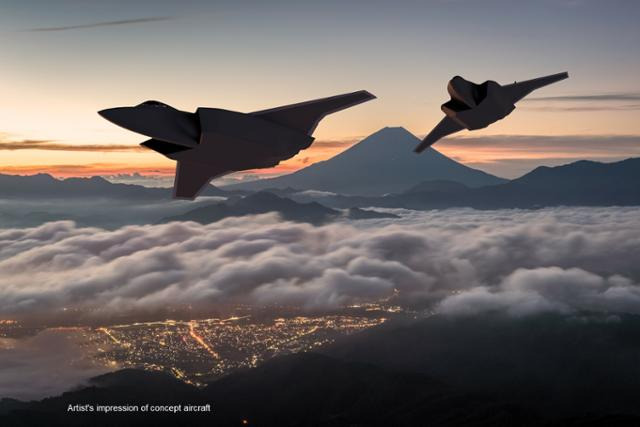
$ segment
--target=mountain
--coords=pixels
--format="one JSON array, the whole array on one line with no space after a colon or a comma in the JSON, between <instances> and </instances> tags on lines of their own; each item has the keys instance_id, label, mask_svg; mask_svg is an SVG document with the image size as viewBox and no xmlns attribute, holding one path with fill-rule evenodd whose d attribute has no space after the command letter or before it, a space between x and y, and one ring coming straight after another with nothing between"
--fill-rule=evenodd
<instances>
[{"instance_id":1,"label":"mountain","mask_svg":"<svg viewBox=\"0 0 640 427\"><path fill-rule=\"evenodd\" d=\"M376 219L385 218L389 219L394 218L400 218L399 216L391 213L381 212L373 210L369 210L361 209L356 207L348 208L347 217L350 219L356 220L361 219Z\"/></svg>"},{"instance_id":2,"label":"mountain","mask_svg":"<svg viewBox=\"0 0 640 427\"><path fill-rule=\"evenodd\" d=\"M160 372L144 372L128 369L92 379L89 386L40 401L25 403L6 400L0 401L0 424L14 426L127 426L151 425L238 426L242 425L265 426L405 426L414 425L451 426L540 425L540 417L530 411L485 397L457 391L425 375L384 369L366 363L348 362L315 353L303 353L273 359L254 369L238 371L210 384L203 389L176 383ZM94 405L211 405L213 411L198 413L124 413L68 412L68 406L77 404Z\"/></svg>"},{"instance_id":3,"label":"mountain","mask_svg":"<svg viewBox=\"0 0 640 427\"><path fill-rule=\"evenodd\" d=\"M416 185L412 187L405 191L405 193L439 192L450 193L467 190L469 188L463 184L454 181L440 180L427 180Z\"/></svg>"},{"instance_id":4,"label":"mountain","mask_svg":"<svg viewBox=\"0 0 640 427\"><path fill-rule=\"evenodd\" d=\"M640 204L640 158L631 158L619 162L605 163L584 160L561 166L553 167L539 167L504 187L511 189L511 193L522 192L531 200L545 203L598 205L606 204L611 205L635 205Z\"/></svg>"},{"instance_id":5,"label":"mountain","mask_svg":"<svg viewBox=\"0 0 640 427\"><path fill-rule=\"evenodd\" d=\"M428 180L448 180L458 182L470 187L477 187L502 183L506 180L460 164L431 148L419 155L413 152L413 148L421 141L405 129L400 127L385 127L341 153L326 161L316 163L294 173L274 178L232 185L223 188L230 189L261 190L271 187L278 188L291 187L302 190L315 190L358 195L380 195L400 192L418 183Z\"/></svg>"},{"instance_id":6,"label":"mountain","mask_svg":"<svg viewBox=\"0 0 640 427\"><path fill-rule=\"evenodd\" d=\"M241 216L275 212L279 214L284 220L322 224L343 217L351 219L397 218L396 215L354 208L349 210L346 215L337 210L326 207L316 202L300 203L284 197L265 191L261 191L242 198L233 199L227 202L216 203L194 209L182 214L165 218L159 222L184 221L193 221L205 224L217 221L230 216Z\"/></svg>"},{"instance_id":7,"label":"mountain","mask_svg":"<svg viewBox=\"0 0 640 427\"><path fill-rule=\"evenodd\" d=\"M508 400L548 415L575 416L587 414L626 413L640 415L637 396L640 391L640 366L636 362L640 356L640 344L634 339L640 331L640 316L608 313L540 314L517 317L499 313L455 317L438 315L403 324L390 324L348 337L323 351L327 355L352 362L367 363L391 370L402 370L420 373L439 380L458 390L488 394L500 400Z\"/></svg>"},{"instance_id":8,"label":"mountain","mask_svg":"<svg viewBox=\"0 0 640 427\"><path fill-rule=\"evenodd\" d=\"M36 198L43 199L74 198L78 197L89 198L146 199L171 199L172 190L168 188L151 188L138 185L112 183L101 177L57 179L47 174L41 174L25 176L0 174L0 199L25 199ZM211 185L203 191L202 195L209 196L224 196L228 193Z\"/></svg>"},{"instance_id":9,"label":"mountain","mask_svg":"<svg viewBox=\"0 0 640 427\"><path fill-rule=\"evenodd\" d=\"M165 218L159 222L184 221L193 221L205 224L217 221L230 216L241 216L273 212L277 212L286 220L306 222L317 224L324 223L340 215L339 211L323 206L316 202L304 203L298 203L292 200L267 192L258 192L248 196L227 202L211 204L191 210L183 214Z\"/></svg>"},{"instance_id":10,"label":"mountain","mask_svg":"<svg viewBox=\"0 0 640 427\"><path fill-rule=\"evenodd\" d=\"M178 417L172 418L165 412L132 413L115 411L108 414L96 412L96 405L173 405L180 404L205 405L209 402L206 397L201 395L196 387L186 384L172 376L162 372L150 372L131 369L126 369L90 379L87 386L66 392L59 396L47 398L40 401L18 404L15 400L7 399L0 400L0 426L81 426L94 425L107 426L140 425L146 426L159 425L180 425L176 422ZM74 410L68 408L76 405L80 407ZM88 409L89 404L93 406L94 412ZM172 423L164 424L170 418Z\"/></svg>"},{"instance_id":11,"label":"mountain","mask_svg":"<svg viewBox=\"0 0 640 427\"><path fill-rule=\"evenodd\" d=\"M204 393L232 414L242 412L257 425L280 426L391 426L420 425L439 426L472 425L517 425L526 419L535 420L539 418L533 413L519 410L486 397L458 391L426 375L399 370L389 370L367 363L351 362L312 353L302 353L273 359L254 369L237 372L208 385Z\"/></svg>"},{"instance_id":12,"label":"mountain","mask_svg":"<svg viewBox=\"0 0 640 427\"><path fill-rule=\"evenodd\" d=\"M127 225L155 223L164 217L180 214L216 199L220 200L226 198L239 196L234 192L227 192L211 186L203 191L204 197L191 201L173 199L171 188L151 188L138 185L113 183L100 177L58 179L46 174L23 176L0 174L0 227L34 227L52 221L69 220L74 221L79 226L90 226L114 229Z\"/></svg>"},{"instance_id":13,"label":"mountain","mask_svg":"<svg viewBox=\"0 0 640 427\"><path fill-rule=\"evenodd\" d=\"M590 161L580 161L558 167L539 167L519 178L505 183L475 187L446 179L424 180L413 182L393 194L379 195L344 195L328 191L298 190L288 185L278 189L269 179L264 182L276 195L264 192L257 196L239 197L249 192L241 190L226 191L210 186L203 195L218 196L229 199L227 203L201 206L211 200L204 198L191 202L171 201L171 190L164 188L149 188L136 185L115 184L99 177L58 180L49 175L17 176L0 174L0 199L12 200L0 206L0 224L7 226L30 226L53 220L72 219L80 224L113 227L129 224L155 223L161 220L189 220L208 222L229 216L236 216L274 211L282 214L285 219L318 223L346 216L334 208L380 207L416 209L440 209L456 207L468 207L480 209L522 208L526 209L554 206L640 206L640 158L631 158L619 162L605 163ZM351 209L346 218L357 219L391 217L380 212ZM362 170L355 166L349 168L353 174L366 174L370 178L366 185L376 188L374 182L381 175L377 169ZM433 151L428 151L432 159L466 168ZM401 128L390 128L374 134L409 134ZM373 136L354 147L358 148ZM349 154L351 149L335 158ZM86 199L94 199L93 203L86 203ZM157 207L143 207L155 203Z\"/></svg>"},{"instance_id":14,"label":"mountain","mask_svg":"<svg viewBox=\"0 0 640 427\"><path fill-rule=\"evenodd\" d=\"M225 191L210 185L202 194L206 196L193 201L175 200L171 199L171 188L150 188L137 185L111 183L101 177L58 179L46 174L28 176L0 175L0 200L6 200L0 207L0 227L33 227L50 221L71 220L82 226L96 226L111 229L134 224L150 224L178 220L190 220L202 223L208 223L231 216L240 216L270 212L279 212L284 219L319 224L342 218L351 219L392 218L398 217L392 214L354 208L344 212L329 208L311 200L300 202L266 192L250 193L243 191ZM295 194L297 189L273 190L281 194ZM220 203L212 203L210 198L217 198Z\"/></svg>"},{"instance_id":15,"label":"mountain","mask_svg":"<svg viewBox=\"0 0 640 427\"><path fill-rule=\"evenodd\" d=\"M540 167L517 179L501 185L469 190L463 193L451 194L453 203L459 206L466 206L485 209L510 208L532 208L552 206L625 206L640 205L640 158L631 158L619 162L605 163L590 161L580 161L556 167Z\"/></svg>"},{"instance_id":16,"label":"mountain","mask_svg":"<svg viewBox=\"0 0 640 427\"><path fill-rule=\"evenodd\" d=\"M580 161L558 167L539 167L526 175L503 184L487 186L479 188L465 188L460 185L440 182L423 182L400 194L395 194L384 197L365 197L335 196L322 198L324 203L332 207L375 206L414 209L438 209L456 207L469 207L479 209L522 208L526 209L555 206L633 206L640 205L640 158L631 158L619 162L605 163L590 161Z\"/></svg>"}]
</instances>

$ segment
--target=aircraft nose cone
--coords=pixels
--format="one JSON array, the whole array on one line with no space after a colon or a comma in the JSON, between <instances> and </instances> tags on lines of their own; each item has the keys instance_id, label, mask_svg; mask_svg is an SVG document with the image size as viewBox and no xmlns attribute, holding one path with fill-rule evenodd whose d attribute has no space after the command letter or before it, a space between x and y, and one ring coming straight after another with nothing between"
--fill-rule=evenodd
<instances>
[{"instance_id":1,"label":"aircraft nose cone","mask_svg":"<svg viewBox=\"0 0 640 427\"><path fill-rule=\"evenodd\" d=\"M200 133L197 121L193 114L184 113L171 108L164 108L153 105L151 106L142 104L134 107L117 107L98 111L99 115L118 126L151 138L192 147L197 145Z\"/></svg>"},{"instance_id":2,"label":"aircraft nose cone","mask_svg":"<svg viewBox=\"0 0 640 427\"><path fill-rule=\"evenodd\" d=\"M131 107L119 107L115 108L105 109L97 112L98 114L107 120L117 125L122 126L127 122L130 117L130 113Z\"/></svg>"},{"instance_id":3,"label":"aircraft nose cone","mask_svg":"<svg viewBox=\"0 0 640 427\"><path fill-rule=\"evenodd\" d=\"M98 114L107 120L123 128L148 136L150 130L152 130L154 121L158 118L150 112L142 110L137 107L117 107L99 111Z\"/></svg>"}]
</instances>

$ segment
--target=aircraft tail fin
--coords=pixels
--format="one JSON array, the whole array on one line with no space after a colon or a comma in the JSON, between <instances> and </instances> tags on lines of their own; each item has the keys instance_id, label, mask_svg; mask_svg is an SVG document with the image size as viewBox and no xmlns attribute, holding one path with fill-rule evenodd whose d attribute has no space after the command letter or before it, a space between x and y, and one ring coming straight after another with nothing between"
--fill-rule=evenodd
<instances>
[{"instance_id":1,"label":"aircraft tail fin","mask_svg":"<svg viewBox=\"0 0 640 427\"><path fill-rule=\"evenodd\" d=\"M321 119L327 115L347 108L376 98L374 95L365 90L339 95L275 108L250 113L255 116L290 127L301 131L308 135L312 134Z\"/></svg>"}]
</instances>

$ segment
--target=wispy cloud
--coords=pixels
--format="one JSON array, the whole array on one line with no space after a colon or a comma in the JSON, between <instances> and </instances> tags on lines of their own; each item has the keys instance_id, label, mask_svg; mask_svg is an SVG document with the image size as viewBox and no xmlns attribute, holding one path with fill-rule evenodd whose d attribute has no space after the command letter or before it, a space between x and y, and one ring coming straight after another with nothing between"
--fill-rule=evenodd
<instances>
[{"instance_id":1,"label":"wispy cloud","mask_svg":"<svg viewBox=\"0 0 640 427\"><path fill-rule=\"evenodd\" d=\"M131 164L107 163L87 163L85 164L44 164L22 165L4 165L0 166L0 173L24 175L29 175L43 173L47 173L59 178L68 177L111 176L121 174L127 174L137 172L144 175L150 174L155 175L160 175L173 176L175 167L172 165L167 166L161 165L155 165L151 166L147 165L133 166Z\"/></svg>"},{"instance_id":2,"label":"wispy cloud","mask_svg":"<svg viewBox=\"0 0 640 427\"><path fill-rule=\"evenodd\" d=\"M590 111L635 111L640 110L640 104L616 105L608 105L603 103L599 105L567 106L549 105L534 107L525 106L523 109L535 111L547 111L545 112L554 111L579 112Z\"/></svg>"},{"instance_id":3,"label":"wispy cloud","mask_svg":"<svg viewBox=\"0 0 640 427\"><path fill-rule=\"evenodd\" d=\"M313 143L317 148L330 149L345 149L358 142L364 138L364 136L359 136L361 137L356 137L337 140L319 140Z\"/></svg>"},{"instance_id":4,"label":"wispy cloud","mask_svg":"<svg viewBox=\"0 0 640 427\"><path fill-rule=\"evenodd\" d=\"M552 96L525 98L523 105L528 110L551 111L609 111L613 110L618 111L633 111L640 110L640 93L632 92L628 93L615 93L572 95ZM532 106L545 103L545 106Z\"/></svg>"},{"instance_id":5,"label":"wispy cloud","mask_svg":"<svg viewBox=\"0 0 640 427\"><path fill-rule=\"evenodd\" d=\"M640 101L640 93L610 93L606 94L599 94L577 95L552 96L542 97L525 98L525 101L529 102L550 101Z\"/></svg>"},{"instance_id":6,"label":"wispy cloud","mask_svg":"<svg viewBox=\"0 0 640 427\"><path fill-rule=\"evenodd\" d=\"M77 144L63 143L47 140L31 140L9 141L2 141L0 138L0 150L38 150L61 151L95 151L102 152L125 151L142 151L145 149L137 145L94 144Z\"/></svg>"},{"instance_id":7,"label":"wispy cloud","mask_svg":"<svg viewBox=\"0 0 640 427\"><path fill-rule=\"evenodd\" d=\"M151 17L131 19L97 22L86 24L69 25L65 26L49 27L39 27L22 30L28 32L52 32L72 30L83 29L87 29L112 26L131 25L136 24L156 22L167 21L175 19L175 17L167 16L160 16L158 17Z\"/></svg>"},{"instance_id":8,"label":"wispy cloud","mask_svg":"<svg viewBox=\"0 0 640 427\"><path fill-rule=\"evenodd\" d=\"M145 151L148 149L135 145L97 144L74 144L45 139L29 139L17 140L7 133L0 132L0 150L16 150L33 149L44 150L67 151ZM305 151L306 153L323 152L328 152L333 153L339 150L343 150L350 147L364 138L364 136L346 138L333 140L316 140L311 147Z\"/></svg>"},{"instance_id":9,"label":"wispy cloud","mask_svg":"<svg viewBox=\"0 0 640 427\"><path fill-rule=\"evenodd\" d=\"M571 152L576 155L595 154L613 154L617 155L621 154L636 155L640 152L640 135L508 135L496 135L492 136L464 137L447 138L440 143L440 147L467 149L499 149L500 153L511 152L529 152L537 150L546 153L550 152L559 153Z\"/></svg>"}]
</instances>

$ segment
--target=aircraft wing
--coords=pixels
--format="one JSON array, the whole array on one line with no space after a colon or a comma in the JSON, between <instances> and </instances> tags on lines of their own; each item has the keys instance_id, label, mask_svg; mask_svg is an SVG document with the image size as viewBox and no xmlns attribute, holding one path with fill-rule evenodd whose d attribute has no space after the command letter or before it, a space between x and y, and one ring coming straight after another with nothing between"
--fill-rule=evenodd
<instances>
[{"instance_id":1,"label":"aircraft wing","mask_svg":"<svg viewBox=\"0 0 640 427\"><path fill-rule=\"evenodd\" d=\"M416 153L420 153L440 139L446 136L454 133L464 129L464 127L446 115L436 126L422 141L414 150Z\"/></svg>"},{"instance_id":2,"label":"aircraft wing","mask_svg":"<svg viewBox=\"0 0 640 427\"><path fill-rule=\"evenodd\" d=\"M517 102L535 90L545 86L565 79L569 77L568 72L564 72L556 74L550 75L534 79L524 81L502 86L506 91L512 103L516 103Z\"/></svg>"},{"instance_id":3,"label":"aircraft wing","mask_svg":"<svg viewBox=\"0 0 640 427\"><path fill-rule=\"evenodd\" d=\"M164 155L169 156L178 152L185 151L191 149L190 147L179 144L171 143L166 141L154 139L150 139L143 142L140 145L155 151L159 153Z\"/></svg>"},{"instance_id":4,"label":"aircraft wing","mask_svg":"<svg viewBox=\"0 0 640 427\"><path fill-rule=\"evenodd\" d=\"M212 179L230 172L228 169L217 168L208 164L180 160L177 162L174 185L174 198L194 199Z\"/></svg>"},{"instance_id":5,"label":"aircraft wing","mask_svg":"<svg viewBox=\"0 0 640 427\"><path fill-rule=\"evenodd\" d=\"M312 134L321 119L327 115L376 98L376 97L367 91L363 90L355 92L294 104L279 107L250 113L251 115L284 125L301 131L308 135Z\"/></svg>"}]
</instances>

